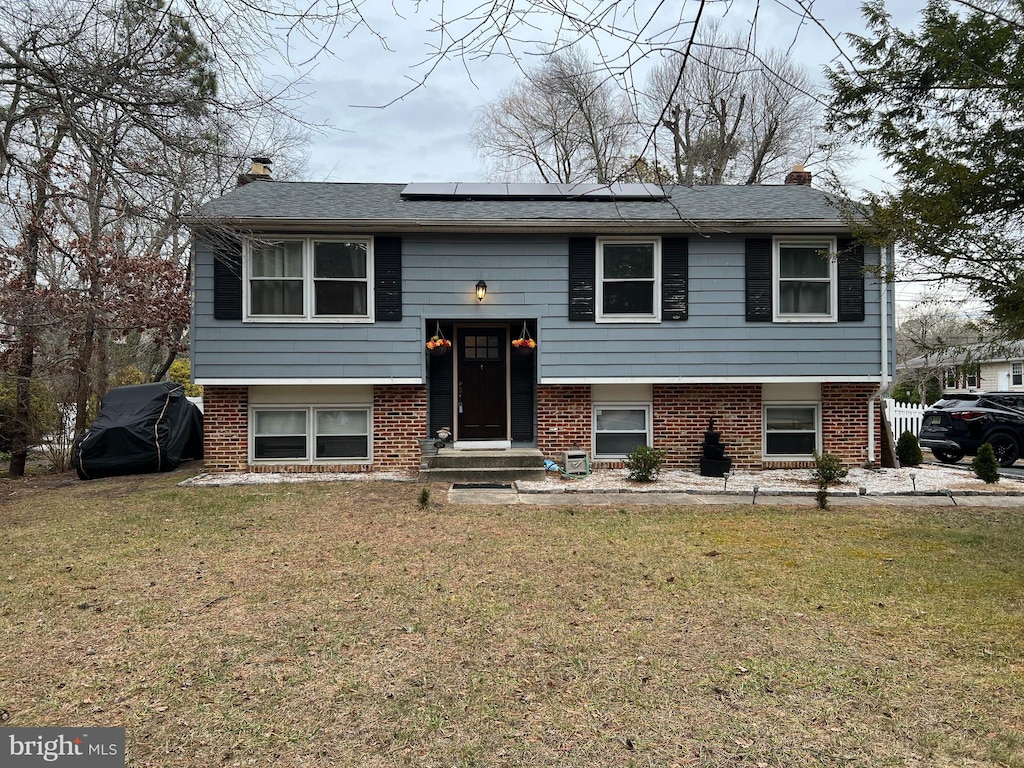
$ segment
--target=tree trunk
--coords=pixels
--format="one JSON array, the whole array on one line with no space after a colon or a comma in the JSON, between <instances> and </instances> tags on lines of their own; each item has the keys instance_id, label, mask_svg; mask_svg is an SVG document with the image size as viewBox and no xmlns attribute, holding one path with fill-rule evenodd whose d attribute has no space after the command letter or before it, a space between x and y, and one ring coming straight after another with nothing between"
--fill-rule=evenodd
<instances>
[{"instance_id":1,"label":"tree trunk","mask_svg":"<svg viewBox=\"0 0 1024 768\"><path fill-rule=\"evenodd\" d=\"M49 145L44 150L39 162L33 184L33 196L29 220L24 232L25 253L21 277L22 288L27 294L26 303L21 309L15 330L19 346L14 421L9 472L12 477L24 477L35 420L31 400L31 387L35 371L35 354L37 342L36 324L39 320L36 294L41 246L43 235L43 220L48 207L50 180L53 162L66 131L66 126L58 126Z\"/></svg>"},{"instance_id":2,"label":"tree trunk","mask_svg":"<svg viewBox=\"0 0 1024 768\"><path fill-rule=\"evenodd\" d=\"M83 340L75 362L75 392L76 412L75 433L79 434L84 431L89 422L89 400L92 389L89 372L95 341L95 317L94 313L90 308L87 312L83 325Z\"/></svg>"}]
</instances>

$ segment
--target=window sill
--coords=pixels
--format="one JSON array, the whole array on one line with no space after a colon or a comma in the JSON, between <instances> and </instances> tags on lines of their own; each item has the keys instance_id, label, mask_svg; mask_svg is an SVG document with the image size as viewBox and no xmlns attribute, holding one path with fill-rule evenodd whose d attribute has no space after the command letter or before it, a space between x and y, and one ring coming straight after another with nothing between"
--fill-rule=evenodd
<instances>
[{"instance_id":1,"label":"window sill","mask_svg":"<svg viewBox=\"0 0 1024 768\"><path fill-rule=\"evenodd\" d=\"M777 316L773 317L773 323L838 323L837 318L832 316L809 315L807 316Z\"/></svg>"},{"instance_id":2,"label":"window sill","mask_svg":"<svg viewBox=\"0 0 1024 768\"><path fill-rule=\"evenodd\" d=\"M243 318L243 323L258 324L279 324L283 323L294 324L307 324L311 325L322 324L374 324L374 318L362 316L344 317L320 317L312 318L289 316L250 316Z\"/></svg>"},{"instance_id":3,"label":"window sill","mask_svg":"<svg viewBox=\"0 0 1024 768\"><path fill-rule=\"evenodd\" d=\"M595 318L595 322L601 324L658 324L662 322L660 317L632 316L601 316Z\"/></svg>"}]
</instances>

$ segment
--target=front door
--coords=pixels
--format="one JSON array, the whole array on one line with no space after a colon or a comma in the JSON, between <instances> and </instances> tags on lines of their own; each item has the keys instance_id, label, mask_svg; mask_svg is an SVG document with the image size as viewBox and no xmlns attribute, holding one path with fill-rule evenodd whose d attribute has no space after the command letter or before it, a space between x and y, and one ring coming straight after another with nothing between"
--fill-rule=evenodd
<instances>
[{"instance_id":1,"label":"front door","mask_svg":"<svg viewBox=\"0 0 1024 768\"><path fill-rule=\"evenodd\" d=\"M458 440L489 439L508 440L506 349L507 330L503 327L464 327L457 330L456 338L457 352L457 386Z\"/></svg>"}]
</instances>

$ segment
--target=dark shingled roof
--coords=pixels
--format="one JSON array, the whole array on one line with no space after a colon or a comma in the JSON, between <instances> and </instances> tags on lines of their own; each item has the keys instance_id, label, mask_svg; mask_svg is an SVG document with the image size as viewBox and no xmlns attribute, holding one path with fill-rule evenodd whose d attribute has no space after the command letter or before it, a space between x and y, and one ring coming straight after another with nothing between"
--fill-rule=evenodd
<instances>
[{"instance_id":1,"label":"dark shingled roof","mask_svg":"<svg viewBox=\"0 0 1024 768\"><path fill-rule=\"evenodd\" d=\"M836 198L819 189L799 185L700 186L667 188L667 200L537 199L514 197L503 199L402 198L403 184L255 181L239 187L202 206L191 218L193 224L226 220L253 226L304 222L385 224L432 227L442 224L456 226L476 223L556 227L561 223L626 224L630 222L678 222L685 226L733 225L790 222L795 225L846 228Z\"/></svg>"}]
</instances>

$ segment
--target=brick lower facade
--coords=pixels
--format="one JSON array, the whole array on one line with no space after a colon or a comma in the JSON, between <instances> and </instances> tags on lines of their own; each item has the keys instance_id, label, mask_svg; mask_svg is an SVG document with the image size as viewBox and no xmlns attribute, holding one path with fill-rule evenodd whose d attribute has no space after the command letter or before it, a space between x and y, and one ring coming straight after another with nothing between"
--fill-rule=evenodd
<instances>
[{"instance_id":1,"label":"brick lower facade","mask_svg":"<svg viewBox=\"0 0 1024 768\"><path fill-rule=\"evenodd\" d=\"M821 388L822 422L822 433L824 452L840 457L844 464L859 466L871 461L877 464L880 460L882 441L882 407L880 401L876 401L874 432L875 457L867 456L868 438L868 402L877 390L877 385L867 384L840 384L822 383Z\"/></svg>"},{"instance_id":2,"label":"brick lower facade","mask_svg":"<svg viewBox=\"0 0 1024 768\"><path fill-rule=\"evenodd\" d=\"M249 395L247 387L206 385L204 389L204 462L206 470L224 472L240 471L259 472L317 472L418 471L420 464L419 439L426 433L427 407L426 388L422 385L378 385L373 388L373 464L350 463L338 464L309 463L252 465L248 463L248 423Z\"/></svg>"},{"instance_id":3,"label":"brick lower facade","mask_svg":"<svg viewBox=\"0 0 1024 768\"><path fill-rule=\"evenodd\" d=\"M206 386L204 394L204 444L206 469L213 471L322 472L357 471L417 471L421 462L420 441L427 433L427 393L425 385L378 385L373 388L373 464L333 464L249 465L248 460L248 387ZM654 447L667 451L665 467L698 471L703 435L712 418L736 469L755 469L811 466L811 462L767 462L762 459L762 401L760 384L657 384L652 386L652 430ZM537 446L546 457L558 460L563 451L577 449L592 452L593 404L590 385L537 385ZM821 427L824 452L838 456L846 466L860 466L868 460L868 401L878 387L871 384L821 384ZM876 407L874 461L879 461L882 431L881 406ZM621 462L596 462L600 466L621 466Z\"/></svg>"},{"instance_id":4,"label":"brick lower facade","mask_svg":"<svg viewBox=\"0 0 1024 768\"><path fill-rule=\"evenodd\" d=\"M655 384L652 388L652 423L653 447L666 450L665 467L698 471L704 434L712 420L736 469L801 468L814 466L812 461L769 461L762 457L763 429L762 391L761 384ZM868 462L868 401L878 388L872 384L823 384L821 388L821 421L823 452L838 456L847 466L859 466ZM563 451L580 448L591 452L592 408L591 387L584 385L539 385L537 391L538 423L538 448L549 458L557 460ZM879 461L882 431L880 403L876 403L875 438L875 463ZM623 462L594 460L596 466L621 466Z\"/></svg>"},{"instance_id":5,"label":"brick lower facade","mask_svg":"<svg viewBox=\"0 0 1024 768\"><path fill-rule=\"evenodd\" d=\"M373 411L374 433L374 470L418 471L421 459L419 440L427 435L427 393L425 385L376 385L374 389Z\"/></svg>"},{"instance_id":6,"label":"brick lower facade","mask_svg":"<svg viewBox=\"0 0 1024 768\"><path fill-rule=\"evenodd\" d=\"M652 395L654 447L667 451L664 467L698 471L704 435L710 422L714 418L715 431L721 432L721 441L726 447L726 455L733 459L733 466L738 469L756 469L761 467L761 386L756 384L731 384L723 385L703 384L681 385L654 385Z\"/></svg>"},{"instance_id":7,"label":"brick lower facade","mask_svg":"<svg viewBox=\"0 0 1024 768\"><path fill-rule=\"evenodd\" d=\"M538 385L537 390L537 442L539 450L548 458L556 458L562 451L579 449L591 453L592 412L591 386L587 385Z\"/></svg>"},{"instance_id":8,"label":"brick lower facade","mask_svg":"<svg viewBox=\"0 0 1024 768\"><path fill-rule=\"evenodd\" d=\"M204 463L207 470L216 471L246 471L248 467L248 410L249 396L247 387L205 386L203 393L204 419Z\"/></svg>"}]
</instances>

